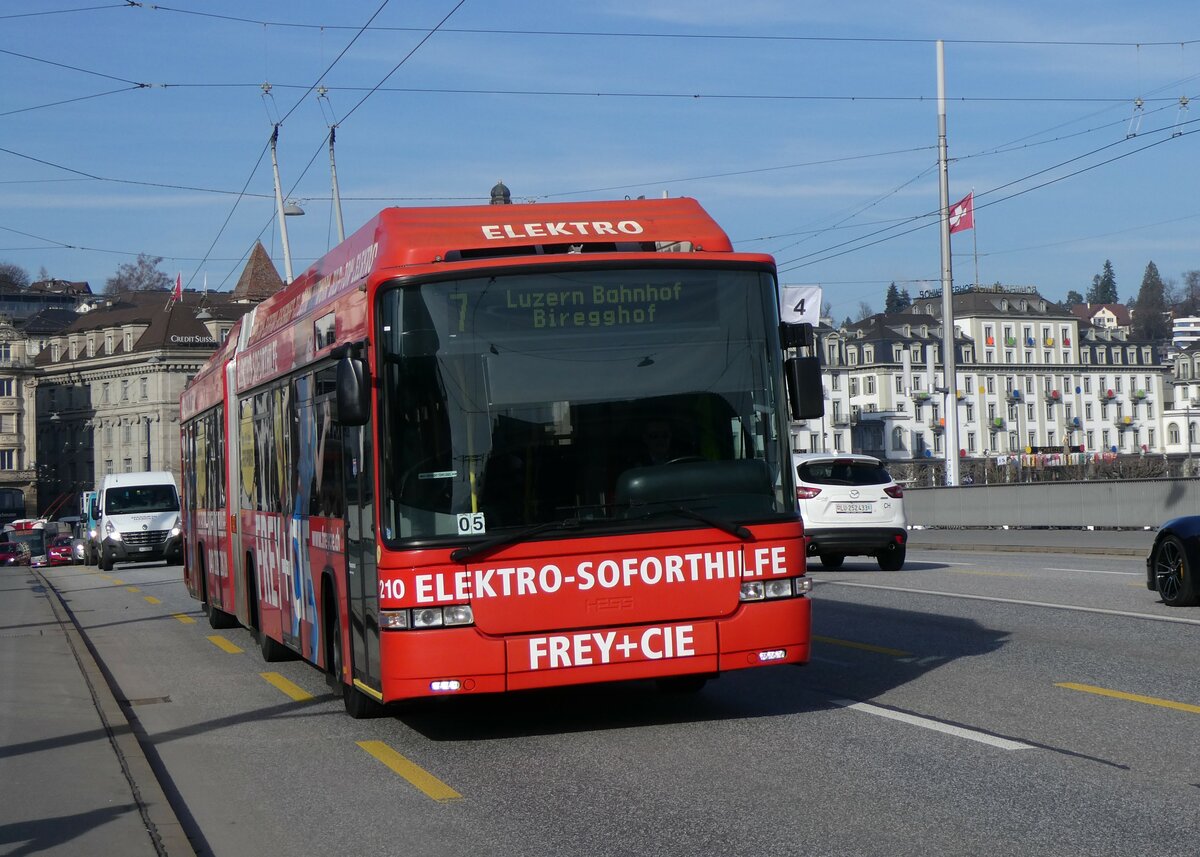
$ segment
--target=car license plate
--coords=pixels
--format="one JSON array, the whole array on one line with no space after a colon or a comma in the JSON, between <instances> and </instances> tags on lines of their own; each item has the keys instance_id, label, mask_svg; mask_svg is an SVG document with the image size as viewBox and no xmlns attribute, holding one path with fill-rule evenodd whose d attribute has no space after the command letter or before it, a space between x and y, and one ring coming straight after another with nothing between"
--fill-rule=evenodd
<instances>
[{"instance_id":1,"label":"car license plate","mask_svg":"<svg viewBox=\"0 0 1200 857\"><path fill-rule=\"evenodd\" d=\"M137 549L141 552L147 552L153 549L149 546L142 546Z\"/></svg>"},{"instance_id":2,"label":"car license plate","mask_svg":"<svg viewBox=\"0 0 1200 857\"><path fill-rule=\"evenodd\" d=\"M840 502L835 504L835 512L841 514L868 514L872 512L873 508L873 503L848 503Z\"/></svg>"}]
</instances>

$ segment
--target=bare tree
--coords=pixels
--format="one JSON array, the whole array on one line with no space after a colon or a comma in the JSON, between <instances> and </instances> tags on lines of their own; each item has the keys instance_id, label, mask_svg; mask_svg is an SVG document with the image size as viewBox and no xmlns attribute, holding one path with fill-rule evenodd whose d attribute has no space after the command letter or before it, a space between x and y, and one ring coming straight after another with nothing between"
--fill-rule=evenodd
<instances>
[{"instance_id":1,"label":"bare tree","mask_svg":"<svg viewBox=\"0 0 1200 857\"><path fill-rule=\"evenodd\" d=\"M858 305L858 309L855 321L861 321L868 318L874 314L874 311L868 301L860 301Z\"/></svg>"},{"instance_id":2,"label":"bare tree","mask_svg":"<svg viewBox=\"0 0 1200 857\"><path fill-rule=\"evenodd\" d=\"M136 261L119 265L115 276L106 280L105 289L106 294L118 294L139 291L168 291L171 286L171 278L157 267L163 258L139 254Z\"/></svg>"},{"instance_id":3,"label":"bare tree","mask_svg":"<svg viewBox=\"0 0 1200 857\"><path fill-rule=\"evenodd\" d=\"M18 265L6 262L0 262L0 285L19 288L26 288L30 283L30 279L27 271Z\"/></svg>"}]
</instances>

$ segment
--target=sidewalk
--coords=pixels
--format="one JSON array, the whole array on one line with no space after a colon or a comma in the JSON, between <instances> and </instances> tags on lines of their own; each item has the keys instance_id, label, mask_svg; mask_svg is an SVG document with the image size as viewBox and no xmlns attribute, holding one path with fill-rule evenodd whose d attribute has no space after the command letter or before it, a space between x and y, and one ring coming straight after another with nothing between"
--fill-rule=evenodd
<instances>
[{"instance_id":1,"label":"sidewalk","mask_svg":"<svg viewBox=\"0 0 1200 857\"><path fill-rule=\"evenodd\" d=\"M57 595L35 568L0 566L0 794L0 852L5 854L92 855L99 857L194 857L194 852L130 726L86 644Z\"/></svg>"},{"instance_id":2,"label":"sidewalk","mask_svg":"<svg viewBox=\"0 0 1200 857\"><path fill-rule=\"evenodd\" d=\"M1156 534L1155 530L1101 530L1016 528L1004 529L975 528L947 529L910 529L908 545L912 549L984 550L1063 553L1137 557L1143 561L1148 554Z\"/></svg>"}]
</instances>

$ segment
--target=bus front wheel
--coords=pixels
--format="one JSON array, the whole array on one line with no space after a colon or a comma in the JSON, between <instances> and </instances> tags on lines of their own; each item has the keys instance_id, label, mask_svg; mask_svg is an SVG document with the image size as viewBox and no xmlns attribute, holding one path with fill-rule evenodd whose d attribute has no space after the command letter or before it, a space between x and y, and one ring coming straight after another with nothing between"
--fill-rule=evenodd
<instances>
[{"instance_id":1,"label":"bus front wheel","mask_svg":"<svg viewBox=\"0 0 1200 857\"><path fill-rule=\"evenodd\" d=\"M340 620L335 609L329 612L332 618L328 625L330 638L328 644L331 685L336 690L340 687L345 710L352 719L365 719L379 717L384 713L384 707L378 702L365 694L352 684L347 684L342 681L344 657Z\"/></svg>"}]
</instances>

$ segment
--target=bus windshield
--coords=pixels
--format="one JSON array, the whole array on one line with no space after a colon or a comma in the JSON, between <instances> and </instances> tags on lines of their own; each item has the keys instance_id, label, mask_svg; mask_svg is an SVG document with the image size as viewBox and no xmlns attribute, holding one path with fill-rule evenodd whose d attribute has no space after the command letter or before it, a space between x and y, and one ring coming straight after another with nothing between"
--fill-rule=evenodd
<instances>
[{"instance_id":1,"label":"bus windshield","mask_svg":"<svg viewBox=\"0 0 1200 857\"><path fill-rule=\"evenodd\" d=\"M381 517L386 541L481 535L566 521L622 526L628 521L667 521L658 511L680 509L734 522L795 515L789 470L783 466L787 398L782 394L775 280L766 270L735 267L596 268L527 272L400 285L381 291L379 313Z\"/></svg>"}]
</instances>

